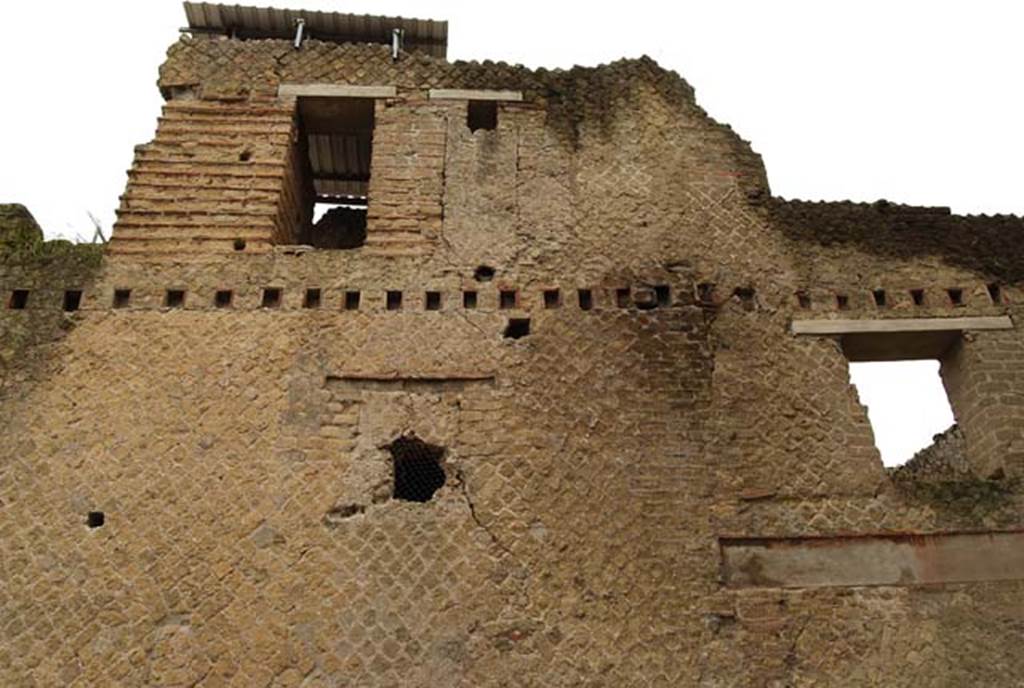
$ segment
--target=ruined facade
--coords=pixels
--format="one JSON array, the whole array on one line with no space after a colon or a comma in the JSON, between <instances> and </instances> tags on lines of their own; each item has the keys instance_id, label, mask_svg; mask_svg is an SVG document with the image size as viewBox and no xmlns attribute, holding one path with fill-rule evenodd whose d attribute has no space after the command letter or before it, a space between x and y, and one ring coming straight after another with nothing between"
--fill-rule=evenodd
<instances>
[{"instance_id":1,"label":"ruined facade","mask_svg":"<svg viewBox=\"0 0 1024 688\"><path fill-rule=\"evenodd\" d=\"M761 160L744 140L702 111L685 81L646 58L560 72L444 60L445 24L187 5L191 31L171 47L158 79L166 103L153 141L138 147L111 241L104 250L46 242L20 206L0 207L0 411L0 684L7 686L907 686L1020 685L1024 675L1024 542L1021 477L1024 473L1024 339L1017 328L1024 299L1024 223L1018 217L959 217L942 208L786 201L771 196ZM923 456L891 475L883 469L866 413L849 381L848 360L938 357L958 425Z\"/></svg>"}]
</instances>

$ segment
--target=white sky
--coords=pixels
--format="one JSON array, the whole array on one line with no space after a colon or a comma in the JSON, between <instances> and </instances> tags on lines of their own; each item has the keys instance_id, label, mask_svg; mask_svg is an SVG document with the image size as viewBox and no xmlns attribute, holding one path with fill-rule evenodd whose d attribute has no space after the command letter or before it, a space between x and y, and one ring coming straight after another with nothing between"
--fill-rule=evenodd
<instances>
[{"instance_id":1,"label":"white sky","mask_svg":"<svg viewBox=\"0 0 1024 688\"><path fill-rule=\"evenodd\" d=\"M763 155L773 193L789 198L872 201L881 198L922 205L945 205L964 213L1024 213L1019 162L1024 159L1024 91L1022 87L1024 4L999 0L861 0L857 1L757 0L590 2L383 0L339 1L291 0L277 5L310 9L449 19L449 59L488 59L551 67L596 64L646 54L683 75L696 89L699 103L718 120L729 123ZM4 3L0 16L6 33L0 44L0 82L5 90L0 113L0 202L24 202L51 236L91 236L89 210L109 229L135 146L152 138L161 102L155 83L158 66L186 18L178 0L63 1Z\"/></svg>"}]
</instances>

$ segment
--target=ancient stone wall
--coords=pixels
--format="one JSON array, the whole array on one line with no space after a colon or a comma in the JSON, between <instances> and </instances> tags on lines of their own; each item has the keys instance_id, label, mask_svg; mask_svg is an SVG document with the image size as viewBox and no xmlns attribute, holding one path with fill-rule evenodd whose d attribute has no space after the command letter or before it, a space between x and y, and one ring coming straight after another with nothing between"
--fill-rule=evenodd
<instances>
[{"instance_id":1,"label":"ancient stone wall","mask_svg":"<svg viewBox=\"0 0 1024 688\"><path fill-rule=\"evenodd\" d=\"M0 290L31 290L28 309L0 309L0 351L14 351L0 395L6 425L0 448L0 681L6 685L555 686L1012 685L1024 671L1019 645L1024 571L973 579L904 577L858 586L872 571L846 568L820 585L791 585L758 574L756 555L737 573L724 549L747 538L767 547L827 541L841 557L870 538L975 532L1021 530L1020 462L1016 457L1022 341L1018 329L960 333L946 373L971 466L998 467L925 489L892 480L883 468L839 338L793 335L791 321L1022 315L1020 219L960 218L934 210L786 202L769 197L761 162L744 141L700 111L687 84L644 59L595 69L534 73L506 65L449 63L410 55L394 63L384 48L310 42L297 51L284 41L183 40L171 48L159 82L169 99L155 141L139 150L108 256L81 274L19 256L0 263ZM356 250L315 250L286 245L286 224L300 212L294 174L295 103L276 96L281 82L397 86L396 98L378 100L367 246ZM442 448L443 486L425 503L394 498L394 449L398 439ZM468 131L464 101L431 101L429 88L519 89L525 100L500 106L496 130ZM81 288L80 308L64 313L59 294ZM17 332L43 333L27 348Z\"/></svg>"}]
</instances>

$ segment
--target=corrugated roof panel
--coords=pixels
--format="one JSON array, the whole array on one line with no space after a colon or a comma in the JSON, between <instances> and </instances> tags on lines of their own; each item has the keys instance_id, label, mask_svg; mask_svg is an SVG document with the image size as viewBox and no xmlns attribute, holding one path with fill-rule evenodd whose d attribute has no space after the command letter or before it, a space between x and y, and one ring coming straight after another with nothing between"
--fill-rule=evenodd
<instances>
[{"instance_id":1,"label":"corrugated roof panel","mask_svg":"<svg viewBox=\"0 0 1024 688\"><path fill-rule=\"evenodd\" d=\"M206 33L221 33L242 39L253 38L267 38L288 39L294 36L296 19L305 19L306 35L319 40L339 42L362 42L390 44L392 28L401 28L404 32L404 45L407 50L423 52L445 58L447 45L447 22L406 18L269 8L260 8L248 6L185 2L184 7L190 29Z\"/></svg>"}]
</instances>

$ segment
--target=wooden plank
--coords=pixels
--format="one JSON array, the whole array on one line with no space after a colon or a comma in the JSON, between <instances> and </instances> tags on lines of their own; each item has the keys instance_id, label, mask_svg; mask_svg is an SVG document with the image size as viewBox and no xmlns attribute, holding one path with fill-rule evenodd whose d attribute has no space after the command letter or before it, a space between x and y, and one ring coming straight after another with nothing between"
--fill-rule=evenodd
<instances>
[{"instance_id":1,"label":"wooden plank","mask_svg":"<svg viewBox=\"0 0 1024 688\"><path fill-rule=\"evenodd\" d=\"M489 101L523 101L523 95L521 91L499 90L476 90L454 89L430 89L429 94L429 98L433 100L445 99Z\"/></svg>"},{"instance_id":2,"label":"wooden plank","mask_svg":"<svg viewBox=\"0 0 1024 688\"><path fill-rule=\"evenodd\" d=\"M839 319L817 320L794 320L791 324L791 332L795 335L837 335L871 333L932 332L975 330L998 330L1013 329L1014 325L1010 317L1005 316L991 316L935 318L883 319Z\"/></svg>"},{"instance_id":3,"label":"wooden plank","mask_svg":"<svg viewBox=\"0 0 1024 688\"><path fill-rule=\"evenodd\" d=\"M314 83L312 84L280 84L278 91L278 98L311 97L343 97L366 98L394 98L397 94L396 86L369 86L334 84Z\"/></svg>"}]
</instances>

